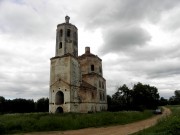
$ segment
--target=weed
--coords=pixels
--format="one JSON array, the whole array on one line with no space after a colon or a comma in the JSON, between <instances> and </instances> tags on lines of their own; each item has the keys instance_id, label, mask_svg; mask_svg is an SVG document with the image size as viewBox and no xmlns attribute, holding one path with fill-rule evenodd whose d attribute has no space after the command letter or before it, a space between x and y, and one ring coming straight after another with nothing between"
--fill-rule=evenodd
<instances>
[{"instance_id":1,"label":"weed","mask_svg":"<svg viewBox=\"0 0 180 135\"><path fill-rule=\"evenodd\" d=\"M124 124L140 120L145 119L152 116L152 111L136 112L138 111L124 111L120 112L104 112L87 114L71 113L58 114L38 113L17 114L13 114L9 115L9 114L0 115L0 134L4 133L8 134L9 133L14 133L33 132L42 131L67 130L78 129L90 127L99 127L111 125Z\"/></svg>"}]
</instances>

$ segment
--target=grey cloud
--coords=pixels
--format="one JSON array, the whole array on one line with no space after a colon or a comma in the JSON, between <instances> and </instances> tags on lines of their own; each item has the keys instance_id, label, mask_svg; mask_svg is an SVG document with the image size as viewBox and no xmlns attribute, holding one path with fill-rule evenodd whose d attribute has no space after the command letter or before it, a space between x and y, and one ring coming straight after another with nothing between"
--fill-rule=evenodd
<instances>
[{"instance_id":1,"label":"grey cloud","mask_svg":"<svg viewBox=\"0 0 180 135\"><path fill-rule=\"evenodd\" d=\"M140 48L136 48L132 50L134 51L127 51L125 52L128 57L133 61L151 61L167 59L180 59L180 49L179 51L180 44L176 44L178 45L165 46L162 48L151 47L149 44L149 46L145 46Z\"/></svg>"},{"instance_id":2,"label":"grey cloud","mask_svg":"<svg viewBox=\"0 0 180 135\"><path fill-rule=\"evenodd\" d=\"M172 12L171 14L164 14L163 18L159 23L159 24L163 30L164 29L167 33L169 31L174 32L178 31L180 28L180 21L179 17L180 15L180 11L179 7L176 7Z\"/></svg>"},{"instance_id":3,"label":"grey cloud","mask_svg":"<svg viewBox=\"0 0 180 135\"><path fill-rule=\"evenodd\" d=\"M131 74L131 76L143 76L143 78L145 77L146 79L163 78L165 79L166 78L180 75L180 70L179 72L180 67L179 64L180 58L179 49L179 45L177 45L173 47L159 48L160 49L155 48L153 49L149 47L146 48L146 46L142 49L141 50L138 48L133 49L133 51L126 51L126 53L119 53L119 58L116 59L112 61L107 60L109 61L104 60L105 65L105 70L112 71L117 70L120 72L126 73L127 74ZM126 57L122 56L125 55L126 55ZM107 66L107 65L111 65L112 66Z\"/></svg>"},{"instance_id":4,"label":"grey cloud","mask_svg":"<svg viewBox=\"0 0 180 135\"><path fill-rule=\"evenodd\" d=\"M47 97L48 95L48 89L49 75L45 73L47 73L47 70L46 72L42 72L38 71L38 72L27 73L23 72L17 72L1 73L0 79L1 87L1 97L2 95L8 98L12 98L16 97L21 98L32 98L36 99L40 98L44 96Z\"/></svg>"},{"instance_id":5,"label":"grey cloud","mask_svg":"<svg viewBox=\"0 0 180 135\"><path fill-rule=\"evenodd\" d=\"M49 20L48 18L45 22L44 20L47 16L39 11L35 10L35 8L25 3L21 4L14 2L6 1L1 5L0 12L4 14L0 14L0 25L1 25L0 29L0 33L5 34L7 34L17 39L35 39L37 40L42 39L46 40L48 38L49 39L56 36L54 35L56 34L52 35L55 30L51 25L56 26L56 24L53 24L52 20L54 20L52 16L49 16Z\"/></svg>"},{"instance_id":6,"label":"grey cloud","mask_svg":"<svg viewBox=\"0 0 180 135\"><path fill-rule=\"evenodd\" d=\"M105 31L103 37L103 38L105 42L104 45L99 49L103 51L101 52L104 54L110 52L118 52L123 51L129 49L133 49L137 46L141 46L146 45L147 42L150 41L151 37L147 31L141 28L136 26L132 26L120 27L116 26L116 27Z\"/></svg>"},{"instance_id":7,"label":"grey cloud","mask_svg":"<svg viewBox=\"0 0 180 135\"><path fill-rule=\"evenodd\" d=\"M170 10L177 6L180 2L180 1L176 0L172 1L173 0L164 0L163 2L160 0L150 0L152 1L146 0L125 0L127 1L121 0L114 0L113 2L110 0L105 1L101 0L97 2L92 1L88 2L83 5L82 6L84 12L79 13L81 18L78 18L81 20L85 22L86 22L86 29L90 29L95 28L102 27L106 28L108 25L112 25L117 23L121 24L125 24L130 23L128 24L136 23L140 23L144 20L147 20L151 22L156 23L161 17L161 13L165 11Z\"/></svg>"},{"instance_id":8,"label":"grey cloud","mask_svg":"<svg viewBox=\"0 0 180 135\"><path fill-rule=\"evenodd\" d=\"M180 69L180 67L177 61L168 60L164 59L160 59L162 60L150 61L131 61L126 63L126 65L123 65L123 67L125 70L130 72L136 76L144 75L145 77L150 79L157 78L164 78L164 79L169 77L173 77L175 75L180 75L179 67ZM122 62L121 64L123 64Z\"/></svg>"}]
</instances>

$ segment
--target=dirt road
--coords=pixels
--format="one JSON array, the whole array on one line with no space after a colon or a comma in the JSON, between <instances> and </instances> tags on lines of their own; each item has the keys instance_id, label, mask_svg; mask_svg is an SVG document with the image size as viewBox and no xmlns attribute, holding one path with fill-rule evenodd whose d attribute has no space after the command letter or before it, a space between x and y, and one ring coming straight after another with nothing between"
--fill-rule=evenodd
<instances>
[{"instance_id":1,"label":"dirt road","mask_svg":"<svg viewBox=\"0 0 180 135\"><path fill-rule=\"evenodd\" d=\"M164 111L163 114L155 116L151 118L144 120L128 124L124 125L113 126L97 128L89 128L77 130L66 131L62 131L46 132L41 132L30 134L25 134L28 135L126 135L134 133L149 127L155 125L160 118L168 116L171 112L170 109L164 107Z\"/></svg>"}]
</instances>

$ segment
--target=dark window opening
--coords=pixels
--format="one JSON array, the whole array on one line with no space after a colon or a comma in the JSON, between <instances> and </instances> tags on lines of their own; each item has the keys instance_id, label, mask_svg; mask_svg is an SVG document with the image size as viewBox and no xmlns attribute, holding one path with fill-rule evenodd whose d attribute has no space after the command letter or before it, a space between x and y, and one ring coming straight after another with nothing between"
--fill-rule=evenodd
<instances>
[{"instance_id":1,"label":"dark window opening","mask_svg":"<svg viewBox=\"0 0 180 135\"><path fill-rule=\"evenodd\" d=\"M94 65L91 65L91 71L94 71Z\"/></svg>"},{"instance_id":2,"label":"dark window opening","mask_svg":"<svg viewBox=\"0 0 180 135\"><path fill-rule=\"evenodd\" d=\"M102 100L102 96L100 92L99 95L100 93L100 100Z\"/></svg>"},{"instance_id":3,"label":"dark window opening","mask_svg":"<svg viewBox=\"0 0 180 135\"><path fill-rule=\"evenodd\" d=\"M62 47L62 42L60 42L59 45L59 49L63 48Z\"/></svg>"},{"instance_id":4,"label":"dark window opening","mask_svg":"<svg viewBox=\"0 0 180 135\"><path fill-rule=\"evenodd\" d=\"M71 30L69 29L67 29L67 37L70 37L71 33Z\"/></svg>"},{"instance_id":5,"label":"dark window opening","mask_svg":"<svg viewBox=\"0 0 180 135\"><path fill-rule=\"evenodd\" d=\"M60 33L60 37L64 36L63 35L63 30L61 28Z\"/></svg>"},{"instance_id":6,"label":"dark window opening","mask_svg":"<svg viewBox=\"0 0 180 135\"><path fill-rule=\"evenodd\" d=\"M64 96L63 92L59 91L56 93L55 100L55 104L58 105L64 104Z\"/></svg>"},{"instance_id":7,"label":"dark window opening","mask_svg":"<svg viewBox=\"0 0 180 135\"><path fill-rule=\"evenodd\" d=\"M94 99L94 93L92 93L92 99Z\"/></svg>"},{"instance_id":8,"label":"dark window opening","mask_svg":"<svg viewBox=\"0 0 180 135\"><path fill-rule=\"evenodd\" d=\"M62 107L58 107L56 110L56 113L63 113L63 108Z\"/></svg>"},{"instance_id":9,"label":"dark window opening","mask_svg":"<svg viewBox=\"0 0 180 135\"><path fill-rule=\"evenodd\" d=\"M104 102L105 99L105 95L104 92L102 96L104 96L102 98Z\"/></svg>"}]
</instances>

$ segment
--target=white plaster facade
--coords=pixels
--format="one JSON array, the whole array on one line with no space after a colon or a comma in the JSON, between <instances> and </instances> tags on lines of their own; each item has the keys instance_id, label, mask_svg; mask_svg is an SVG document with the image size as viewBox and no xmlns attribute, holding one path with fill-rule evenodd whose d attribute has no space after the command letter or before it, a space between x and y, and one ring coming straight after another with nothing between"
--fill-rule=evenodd
<instances>
[{"instance_id":1,"label":"white plaster facade","mask_svg":"<svg viewBox=\"0 0 180 135\"><path fill-rule=\"evenodd\" d=\"M75 25L69 23L69 18L67 15L65 18L65 23L57 24L56 36L56 40L55 57L51 58L50 75L50 79L49 102L49 113L64 112L80 112L85 113L90 112L103 111L107 110L106 86L106 80L103 78L102 61L99 57L91 53L89 47L85 47L85 52L82 56L78 56L78 30Z\"/></svg>"}]
</instances>

